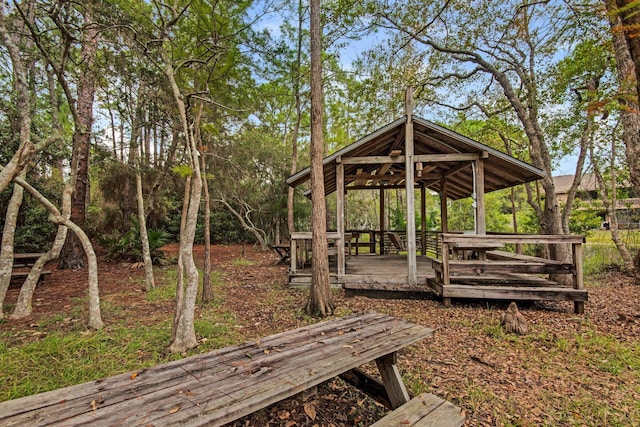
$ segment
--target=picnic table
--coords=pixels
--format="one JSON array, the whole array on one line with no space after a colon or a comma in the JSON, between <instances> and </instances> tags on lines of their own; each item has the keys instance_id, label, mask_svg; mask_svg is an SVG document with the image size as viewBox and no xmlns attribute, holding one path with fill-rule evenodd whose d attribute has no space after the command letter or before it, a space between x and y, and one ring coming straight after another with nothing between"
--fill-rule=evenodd
<instances>
[{"instance_id":1,"label":"picnic table","mask_svg":"<svg viewBox=\"0 0 640 427\"><path fill-rule=\"evenodd\" d=\"M13 257L14 259L14 267L29 267L34 265L38 258L45 254L42 253L14 253Z\"/></svg>"},{"instance_id":2,"label":"picnic table","mask_svg":"<svg viewBox=\"0 0 640 427\"><path fill-rule=\"evenodd\" d=\"M434 334L431 329L383 314L367 313L318 323L256 340L140 370L22 398L0 403L0 425L7 426L39 425L92 426L132 425L153 426L196 426L205 425L220 426L299 393L330 379L372 361L376 361L389 402L393 408L400 407L410 400L396 365L396 351Z\"/></svg>"},{"instance_id":3,"label":"picnic table","mask_svg":"<svg viewBox=\"0 0 640 427\"><path fill-rule=\"evenodd\" d=\"M281 264L286 264L290 257L291 249L290 245L269 245L270 248L276 252L279 257L279 259L276 263L276 265Z\"/></svg>"}]
</instances>

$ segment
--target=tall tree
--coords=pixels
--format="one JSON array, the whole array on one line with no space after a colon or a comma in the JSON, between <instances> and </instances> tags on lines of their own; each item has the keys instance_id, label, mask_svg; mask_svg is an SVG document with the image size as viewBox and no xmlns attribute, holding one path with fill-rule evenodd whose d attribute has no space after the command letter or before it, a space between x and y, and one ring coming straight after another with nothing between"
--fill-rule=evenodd
<instances>
[{"instance_id":1,"label":"tall tree","mask_svg":"<svg viewBox=\"0 0 640 427\"><path fill-rule=\"evenodd\" d=\"M323 132L323 99L322 76L322 33L320 0L310 0L311 66L310 84L311 90L311 187L312 209L312 279L309 299L306 308L308 314L324 317L333 314L335 307L330 285L327 247L326 224L326 209L323 164L324 153Z\"/></svg>"},{"instance_id":2,"label":"tall tree","mask_svg":"<svg viewBox=\"0 0 640 427\"><path fill-rule=\"evenodd\" d=\"M640 73L640 1L614 0L604 0L609 14L609 21L612 37L614 54L619 85L619 96L621 123L623 128L622 139L625 146L625 151L630 172L630 179L637 193L640 194L640 110L638 106L638 100L640 96L640 81L638 77Z\"/></svg>"},{"instance_id":3,"label":"tall tree","mask_svg":"<svg viewBox=\"0 0 640 427\"><path fill-rule=\"evenodd\" d=\"M76 179L72 201L71 220L80 227L84 227L87 207L90 193L89 178L89 162L92 126L93 122L93 109L96 87L96 60L98 48L98 26L93 16L92 2L87 2L82 11L83 26L80 55L81 60L76 105L77 117L73 139L73 153L71 163ZM86 262L82 244L75 234L67 235L67 240L60 255L58 268L79 268L84 266ZM61 31L69 30L56 18L54 21L60 23Z\"/></svg>"},{"instance_id":4,"label":"tall tree","mask_svg":"<svg viewBox=\"0 0 640 427\"><path fill-rule=\"evenodd\" d=\"M393 49L413 49L411 57L438 71L427 78L419 78L416 84L423 99L438 105L450 105L457 109L478 109L489 115L509 111L520 124L528 140L529 146L528 154L530 162L547 173L541 182L545 195L543 205L539 205L531 191L529 201L538 216L542 234L563 234L561 210L555 192L552 176L558 148L546 140L548 136L545 127L545 83L550 80L549 67L560 53L559 46L573 41L578 34L572 9L560 2L531 3L518 0L498 3L489 1L474 2L472 6L465 2L451 1L444 4L432 4L422 9L415 0L406 0L389 7L379 6L377 14L381 26L394 32L398 36ZM551 254L558 259L566 259L569 255L566 247L555 244ZM421 19L415 19L418 11L423 14Z\"/></svg>"}]
</instances>

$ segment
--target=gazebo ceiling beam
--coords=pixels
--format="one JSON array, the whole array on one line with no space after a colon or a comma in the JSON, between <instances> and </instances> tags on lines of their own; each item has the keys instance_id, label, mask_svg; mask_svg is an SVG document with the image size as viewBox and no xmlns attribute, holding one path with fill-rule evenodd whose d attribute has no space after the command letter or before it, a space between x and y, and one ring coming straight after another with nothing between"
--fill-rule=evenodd
<instances>
[{"instance_id":1,"label":"gazebo ceiling beam","mask_svg":"<svg viewBox=\"0 0 640 427\"><path fill-rule=\"evenodd\" d=\"M449 153L447 154L434 154L414 155L412 159L416 162L431 163L451 162L470 161L478 160L482 157L482 153ZM400 155L398 156L379 156L351 157L343 158L342 161L345 165L372 164L405 163L404 156Z\"/></svg>"},{"instance_id":2,"label":"gazebo ceiling beam","mask_svg":"<svg viewBox=\"0 0 640 427\"><path fill-rule=\"evenodd\" d=\"M354 175L346 175L345 178L347 180L351 180L356 181L356 185L358 184L357 181L372 181L376 182L387 181L392 181L405 178L401 175L389 175L359 174ZM440 174L432 173L427 174L423 173L423 178L429 179L432 178L440 177Z\"/></svg>"}]
</instances>

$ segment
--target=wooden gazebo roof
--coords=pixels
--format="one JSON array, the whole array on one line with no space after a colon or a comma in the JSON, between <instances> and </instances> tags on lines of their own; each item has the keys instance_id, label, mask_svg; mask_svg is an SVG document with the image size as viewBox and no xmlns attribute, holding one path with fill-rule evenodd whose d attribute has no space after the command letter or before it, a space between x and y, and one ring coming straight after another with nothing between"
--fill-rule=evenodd
<instances>
[{"instance_id":1,"label":"wooden gazebo roof","mask_svg":"<svg viewBox=\"0 0 640 427\"><path fill-rule=\"evenodd\" d=\"M485 193L536 180L546 176L542 170L469 138L419 117L413 116L414 142L414 157L416 162L425 159L422 172L417 172L415 183L416 187L423 186L439 193L443 176L447 181L447 196L452 199L461 199L472 195L474 179L471 160L473 156L484 158L484 171ZM336 163L338 159L344 164L345 184L349 189L404 188L405 171L404 148L406 115L323 159L325 188L326 195L336 191ZM287 184L296 187L310 179L310 166L287 178ZM368 161L359 162L359 159L368 157Z\"/></svg>"}]
</instances>

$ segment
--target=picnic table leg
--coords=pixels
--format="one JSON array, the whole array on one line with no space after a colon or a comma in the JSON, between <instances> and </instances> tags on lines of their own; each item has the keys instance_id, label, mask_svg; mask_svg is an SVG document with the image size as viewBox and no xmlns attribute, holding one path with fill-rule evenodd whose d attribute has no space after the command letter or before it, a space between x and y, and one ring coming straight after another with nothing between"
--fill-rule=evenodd
<instances>
[{"instance_id":1,"label":"picnic table leg","mask_svg":"<svg viewBox=\"0 0 640 427\"><path fill-rule=\"evenodd\" d=\"M395 409L409 401L410 398L396 364L397 358L397 353L394 352L379 358L375 360L378 368L393 409Z\"/></svg>"}]
</instances>

